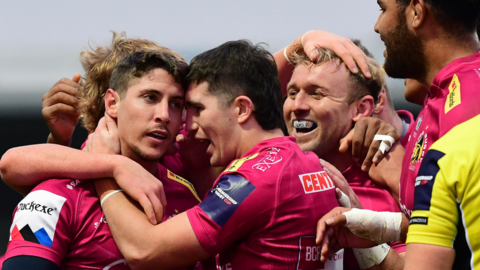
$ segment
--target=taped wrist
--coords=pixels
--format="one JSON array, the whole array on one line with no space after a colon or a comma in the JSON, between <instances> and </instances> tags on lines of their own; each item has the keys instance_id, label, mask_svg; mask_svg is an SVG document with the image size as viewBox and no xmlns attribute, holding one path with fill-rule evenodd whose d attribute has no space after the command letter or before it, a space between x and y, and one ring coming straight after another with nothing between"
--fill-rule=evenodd
<instances>
[{"instance_id":1,"label":"taped wrist","mask_svg":"<svg viewBox=\"0 0 480 270\"><path fill-rule=\"evenodd\" d=\"M402 213L382 212L378 212L362 209L355 209L355 208L350 211L344 213L347 221L345 225L353 234L373 241L378 244L380 244L395 241L401 241L400 237L401 233Z\"/></svg>"},{"instance_id":2,"label":"taped wrist","mask_svg":"<svg viewBox=\"0 0 480 270\"><path fill-rule=\"evenodd\" d=\"M357 248L353 248L353 252L360 268L361 269L367 269L379 264L383 262L390 250L390 246L386 244L382 244L371 248L363 248L365 249Z\"/></svg>"}]
</instances>

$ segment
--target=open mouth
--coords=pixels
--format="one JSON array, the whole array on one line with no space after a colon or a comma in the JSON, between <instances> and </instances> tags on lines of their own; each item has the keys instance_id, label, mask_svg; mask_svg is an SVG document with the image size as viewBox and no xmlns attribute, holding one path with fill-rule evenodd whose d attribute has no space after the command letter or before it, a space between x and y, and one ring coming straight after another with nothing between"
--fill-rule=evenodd
<instances>
[{"instance_id":1,"label":"open mouth","mask_svg":"<svg viewBox=\"0 0 480 270\"><path fill-rule=\"evenodd\" d=\"M165 140L167 138L166 134L158 132L151 132L153 133L148 133L147 135L156 139Z\"/></svg>"},{"instance_id":2,"label":"open mouth","mask_svg":"<svg viewBox=\"0 0 480 270\"><path fill-rule=\"evenodd\" d=\"M314 130L318 127L318 125L311 121L307 120L295 120L293 123L294 128L295 128L297 133L302 134L308 133L313 131Z\"/></svg>"}]
</instances>

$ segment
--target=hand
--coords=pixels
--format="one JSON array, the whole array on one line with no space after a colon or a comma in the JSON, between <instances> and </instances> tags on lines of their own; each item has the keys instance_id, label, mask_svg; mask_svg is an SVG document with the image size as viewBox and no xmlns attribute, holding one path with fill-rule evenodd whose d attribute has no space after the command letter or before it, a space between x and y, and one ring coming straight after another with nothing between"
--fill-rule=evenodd
<instances>
[{"instance_id":1,"label":"hand","mask_svg":"<svg viewBox=\"0 0 480 270\"><path fill-rule=\"evenodd\" d=\"M321 261L325 262L328 258L332 257L334 253L342 248L349 248L353 247L360 248L368 248L376 245L374 242L354 235L348 228L344 227L346 223L346 217L342 214L351 210L351 209L336 207L320 219L317 224L317 228L316 243L322 247L321 254Z\"/></svg>"},{"instance_id":2,"label":"hand","mask_svg":"<svg viewBox=\"0 0 480 270\"><path fill-rule=\"evenodd\" d=\"M90 134L87 141L83 151L95 153L100 154L121 154L120 141L118 137L118 131L116 123L106 112L105 116L101 118L94 133Z\"/></svg>"},{"instance_id":3,"label":"hand","mask_svg":"<svg viewBox=\"0 0 480 270\"><path fill-rule=\"evenodd\" d=\"M42 114L46 122L51 133L50 133L48 141L50 143L54 143L66 146L70 146L71 141L80 113L77 108L79 102L77 98L79 83L81 79L80 74L75 74L72 80L64 78L59 81L43 96L42 107Z\"/></svg>"},{"instance_id":4,"label":"hand","mask_svg":"<svg viewBox=\"0 0 480 270\"><path fill-rule=\"evenodd\" d=\"M350 201L350 208L362 208L361 202L358 197L353 190L349 185L346 179L344 178L342 173L335 167L333 165L322 159L320 159L320 162L325 171L328 175L333 181L337 189L342 192L347 196ZM337 200L341 195L336 189ZM346 205L342 205L340 206L347 207Z\"/></svg>"},{"instance_id":5,"label":"hand","mask_svg":"<svg viewBox=\"0 0 480 270\"><path fill-rule=\"evenodd\" d=\"M313 61L317 61L318 55L316 48L326 48L331 50L340 57L352 73L358 73L357 63L366 78L371 78L371 74L368 67L367 61L367 57L363 51L359 48L349 39L321 30L308 31L303 36L303 48L306 54Z\"/></svg>"},{"instance_id":6,"label":"hand","mask_svg":"<svg viewBox=\"0 0 480 270\"><path fill-rule=\"evenodd\" d=\"M389 135L396 141L400 140L401 135L395 127L384 121L377 118L369 117L362 117L356 122L355 126L345 137L340 140L340 146L339 151L343 153L347 151L352 146L352 155L354 160L361 169L366 172L369 170L373 163L378 164L384 157L387 152L384 155L379 149L380 145L382 141L374 141L373 139L375 135ZM387 145L392 146L388 141L384 141Z\"/></svg>"},{"instance_id":7,"label":"hand","mask_svg":"<svg viewBox=\"0 0 480 270\"><path fill-rule=\"evenodd\" d=\"M133 199L139 202L148 218L151 223L155 225L162 221L164 212L167 202L162 182L137 163L127 158L123 158L121 162L116 165L113 172L113 176L119 186Z\"/></svg>"}]
</instances>

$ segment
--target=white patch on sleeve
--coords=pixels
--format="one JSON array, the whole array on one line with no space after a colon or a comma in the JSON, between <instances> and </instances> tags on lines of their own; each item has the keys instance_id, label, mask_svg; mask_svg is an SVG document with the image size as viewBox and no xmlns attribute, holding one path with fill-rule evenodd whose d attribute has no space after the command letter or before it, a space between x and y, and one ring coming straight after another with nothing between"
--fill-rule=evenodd
<instances>
[{"instance_id":1,"label":"white patch on sleeve","mask_svg":"<svg viewBox=\"0 0 480 270\"><path fill-rule=\"evenodd\" d=\"M56 228L62 207L66 201L66 198L45 190L37 190L30 193L18 204L13 223L10 229L10 240L12 240L12 234L16 225L18 230L22 230L25 226L29 226L33 233L44 230L53 243Z\"/></svg>"}]
</instances>

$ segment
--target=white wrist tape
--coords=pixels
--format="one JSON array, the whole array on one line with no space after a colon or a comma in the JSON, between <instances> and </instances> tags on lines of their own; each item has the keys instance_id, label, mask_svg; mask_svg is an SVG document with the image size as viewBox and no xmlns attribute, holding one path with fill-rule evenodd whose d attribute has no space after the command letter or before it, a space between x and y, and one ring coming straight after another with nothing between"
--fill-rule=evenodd
<instances>
[{"instance_id":1,"label":"white wrist tape","mask_svg":"<svg viewBox=\"0 0 480 270\"><path fill-rule=\"evenodd\" d=\"M379 134L375 135L373 141L382 141L380 145L379 150L383 153L381 154L385 154L385 152L388 152L395 142L394 138L392 136L388 135L377 135ZM386 144L385 141L387 141L391 144L390 145Z\"/></svg>"},{"instance_id":2,"label":"white wrist tape","mask_svg":"<svg viewBox=\"0 0 480 270\"><path fill-rule=\"evenodd\" d=\"M362 249L358 248L353 248L353 252L360 268L361 269L367 269L379 264L385 259L388 254L390 250L390 246L386 244L382 244L371 248L366 248Z\"/></svg>"},{"instance_id":3,"label":"white wrist tape","mask_svg":"<svg viewBox=\"0 0 480 270\"><path fill-rule=\"evenodd\" d=\"M353 234L373 241L378 244L395 241L401 241L400 237L401 233L402 213L384 212L379 212L363 209L355 209L355 208L350 211L344 213L347 221L345 225Z\"/></svg>"},{"instance_id":4,"label":"white wrist tape","mask_svg":"<svg viewBox=\"0 0 480 270\"><path fill-rule=\"evenodd\" d=\"M286 48L285 46L283 53L285 58L289 64L292 64L290 60L289 59L288 54L287 56L287 51L288 45Z\"/></svg>"},{"instance_id":5,"label":"white wrist tape","mask_svg":"<svg viewBox=\"0 0 480 270\"><path fill-rule=\"evenodd\" d=\"M115 194L121 192L123 192L123 190L121 189L117 190L115 190L106 195L101 201L101 206L103 206L104 202L110 197Z\"/></svg>"},{"instance_id":6,"label":"white wrist tape","mask_svg":"<svg viewBox=\"0 0 480 270\"><path fill-rule=\"evenodd\" d=\"M340 206L346 208L351 208L351 203L349 197L344 193L340 190L341 194L341 197L339 198L337 198L337 200Z\"/></svg>"}]
</instances>

